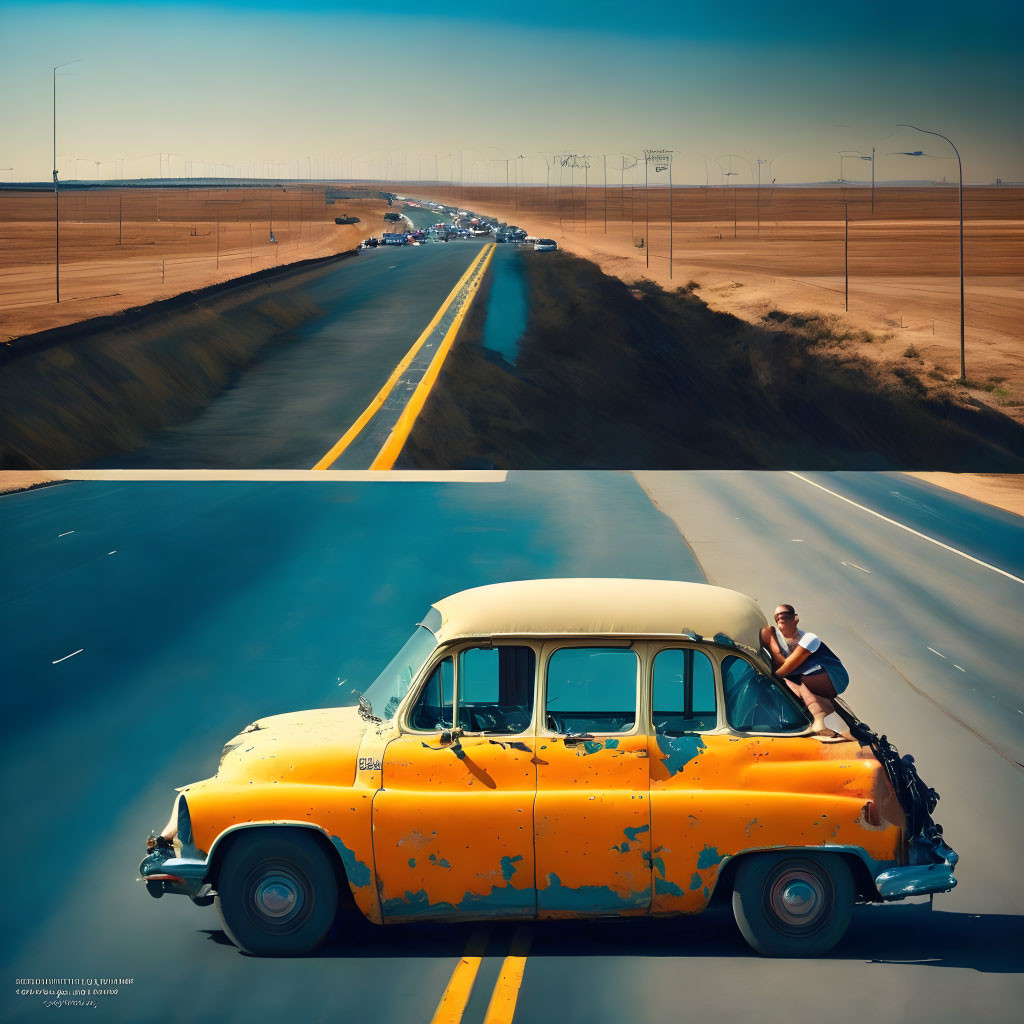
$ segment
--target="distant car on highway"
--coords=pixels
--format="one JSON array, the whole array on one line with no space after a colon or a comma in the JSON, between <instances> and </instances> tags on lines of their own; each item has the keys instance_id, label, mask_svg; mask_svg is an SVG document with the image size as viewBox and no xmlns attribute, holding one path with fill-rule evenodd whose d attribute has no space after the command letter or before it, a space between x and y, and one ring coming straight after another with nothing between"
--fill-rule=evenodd
<instances>
[{"instance_id":1,"label":"distant car on highway","mask_svg":"<svg viewBox=\"0 0 1024 1024\"><path fill-rule=\"evenodd\" d=\"M845 934L855 901L878 902L951 890L956 857L930 816L939 797L921 781L913 764L837 702L849 732L843 742L824 744L811 735L812 715L771 671L771 659L759 644L766 618L751 598L704 584L648 580L556 579L503 583L467 590L436 602L356 706L276 715L253 722L225 745L216 776L180 789L165 833L152 838L139 871L151 895L184 894L200 905L215 902L226 934L240 948L257 956L308 953L327 935L341 903L379 924L426 920L535 919L694 914L717 902L730 902L740 931L755 950L766 955L807 956L826 952Z\"/></svg>"},{"instance_id":2,"label":"distant car on highway","mask_svg":"<svg viewBox=\"0 0 1024 1024\"><path fill-rule=\"evenodd\" d=\"M538 238L534 243L534 251L551 251L557 249L557 243L554 239Z\"/></svg>"}]
</instances>

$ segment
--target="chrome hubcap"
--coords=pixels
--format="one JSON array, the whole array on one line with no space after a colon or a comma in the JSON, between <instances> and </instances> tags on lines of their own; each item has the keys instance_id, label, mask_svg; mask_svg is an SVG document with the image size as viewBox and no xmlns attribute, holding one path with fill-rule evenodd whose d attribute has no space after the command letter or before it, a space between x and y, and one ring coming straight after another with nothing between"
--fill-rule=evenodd
<instances>
[{"instance_id":1,"label":"chrome hubcap","mask_svg":"<svg viewBox=\"0 0 1024 1024\"><path fill-rule=\"evenodd\" d=\"M301 893L294 880L282 875L275 875L262 880L256 889L254 896L256 905L261 914L276 919L287 917L296 910L300 902Z\"/></svg>"},{"instance_id":2,"label":"chrome hubcap","mask_svg":"<svg viewBox=\"0 0 1024 1024\"><path fill-rule=\"evenodd\" d=\"M792 866L778 875L771 887L769 897L770 906L779 924L788 929L801 929L815 926L828 909L829 900L823 881L812 873Z\"/></svg>"},{"instance_id":3,"label":"chrome hubcap","mask_svg":"<svg viewBox=\"0 0 1024 1024\"><path fill-rule=\"evenodd\" d=\"M782 899L788 912L796 916L804 916L814 911L816 903L816 895L814 889L804 881L797 881L786 886L782 893Z\"/></svg>"}]
</instances>

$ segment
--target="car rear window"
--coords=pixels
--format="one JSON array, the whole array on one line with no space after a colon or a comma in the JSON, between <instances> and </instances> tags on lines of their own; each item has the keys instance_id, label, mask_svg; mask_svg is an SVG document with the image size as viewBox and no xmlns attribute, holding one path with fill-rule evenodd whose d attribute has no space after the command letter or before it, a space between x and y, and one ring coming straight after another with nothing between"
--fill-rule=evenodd
<instances>
[{"instance_id":1,"label":"car rear window","mask_svg":"<svg viewBox=\"0 0 1024 1024\"><path fill-rule=\"evenodd\" d=\"M656 732L671 735L711 730L717 726L717 707L713 665L705 653L692 649L665 649L656 654L653 667L653 719Z\"/></svg>"}]
</instances>

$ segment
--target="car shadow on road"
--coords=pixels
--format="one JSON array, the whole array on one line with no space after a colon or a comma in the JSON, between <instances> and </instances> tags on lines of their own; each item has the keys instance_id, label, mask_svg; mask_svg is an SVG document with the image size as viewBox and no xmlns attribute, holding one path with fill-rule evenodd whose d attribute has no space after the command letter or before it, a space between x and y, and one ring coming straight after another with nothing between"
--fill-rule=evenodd
<instances>
[{"instance_id":1,"label":"car shadow on road","mask_svg":"<svg viewBox=\"0 0 1024 1024\"><path fill-rule=\"evenodd\" d=\"M983 973L1024 973L1020 950L1024 944L1024 916L934 911L926 904L894 906L860 906L855 909L850 929L827 959L907 966L963 968ZM576 920L532 922L529 957L604 957L695 958L756 956L741 938L729 909L715 908L695 917ZM458 958L464 954L469 939L483 927L489 931L485 956L508 956L514 931L520 922L394 925L383 928L346 914L313 957L359 959L394 958ZM204 933L216 944L231 944L223 932L211 929Z\"/></svg>"},{"instance_id":2,"label":"car shadow on road","mask_svg":"<svg viewBox=\"0 0 1024 1024\"><path fill-rule=\"evenodd\" d=\"M833 954L836 958L861 959L870 963L970 969L982 973L1024 974L1024 917L1010 914L974 914L932 910L927 903L895 906L868 906L857 908L849 932Z\"/></svg>"}]
</instances>

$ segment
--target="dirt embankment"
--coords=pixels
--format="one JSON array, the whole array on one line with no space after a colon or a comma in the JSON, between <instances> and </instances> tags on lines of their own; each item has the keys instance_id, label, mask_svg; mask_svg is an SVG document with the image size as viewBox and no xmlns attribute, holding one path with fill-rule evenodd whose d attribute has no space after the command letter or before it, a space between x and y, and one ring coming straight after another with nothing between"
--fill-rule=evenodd
<instances>
[{"instance_id":1,"label":"dirt embankment","mask_svg":"<svg viewBox=\"0 0 1024 1024\"><path fill-rule=\"evenodd\" d=\"M756 323L769 311L840 317L848 332L866 331L871 342L858 346L859 354L878 362L898 360L908 351L916 352L924 370L954 382L960 375L959 203L957 187L878 187L875 197L866 187L673 188L671 208L667 188L646 190L640 187L568 189L478 187L454 194L449 190L424 189L433 198L446 198L558 240L559 247L597 263L603 270L631 284L646 276L669 290L695 279L708 306ZM967 389L976 398L1024 424L1024 361L1021 357L1021 325L1024 320L1024 188L970 186L964 189L966 365Z\"/></svg>"},{"instance_id":2,"label":"dirt embankment","mask_svg":"<svg viewBox=\"0 0 1024 1024\"><path fill-rule=\"evenodd\" d=\"M267 270L228 284L216 285L139 308L19 339L16 345L0 348L0 469L64 468L139 446L150 432L188 419L199 413L268 343L321 312L303 293L311 279L326 272L352 252L285 268Z\"/></svg>"},{"instance_id":3,"label":"dirt embankment","mask_svg":"<svg viewBox=\"0 0 1024 1024\"><path fill-rule=\"evenodd\" d=\"M793 315L772 309L756 324L711 309L689 287L667 292L651 281L631 287L589 262L565 253L524 255L530 295L529 320L515 368L481 347L484 307L476 305L399 462L406 467L749 469L904 469L1018 473L1024 471L1024 427L939 380L924 376L914 358L880 361L865 358L856 351L872 343L869 333L848 331L835 318Z\"/></svg>"}]
</instances>

